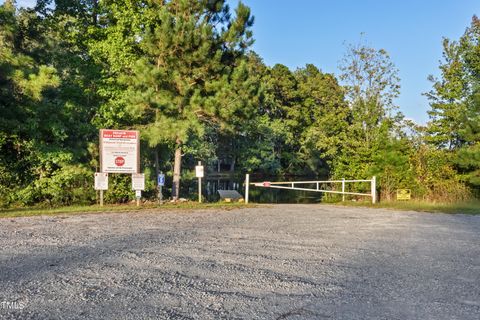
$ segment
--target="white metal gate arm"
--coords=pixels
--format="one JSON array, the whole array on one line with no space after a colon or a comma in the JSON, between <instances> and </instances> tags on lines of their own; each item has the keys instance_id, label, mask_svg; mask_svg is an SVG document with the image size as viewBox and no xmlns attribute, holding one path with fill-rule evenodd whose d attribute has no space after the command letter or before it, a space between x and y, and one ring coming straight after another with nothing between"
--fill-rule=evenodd
<instances>
[{"instance_id":1,"label":"white metal gate arm","mask_svg":"<svg viewBox=\"0 0 480 320\"><path fill-rule=\"evenodd\" d=\"M354 195L365 196L371 196L371 194L365 193L344 192L340 191L326 190L319 190L306 188L294 187L279 186L277 185L264 186L260 184L252 184L258 187L267 188L281 189L292 190L306 191L319 192L327 193L344 194Z\"/></svg>"}]
</instances>

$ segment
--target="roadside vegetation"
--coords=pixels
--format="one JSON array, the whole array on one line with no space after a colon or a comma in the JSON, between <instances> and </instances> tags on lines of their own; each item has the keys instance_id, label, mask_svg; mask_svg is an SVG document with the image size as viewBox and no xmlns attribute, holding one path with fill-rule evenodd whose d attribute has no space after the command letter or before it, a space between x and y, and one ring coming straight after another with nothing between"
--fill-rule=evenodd
<instances>
[{"instance_id":1,"label":"roadside vegetation","mask_svg":"<svg viewBox=\"0 0 480 320\"><path fill-rule=\"evenodd\" d=\"M98 130L102 128L137 129L141 131L141 167L147 178L145 196L154 200L156 193L155 177L161 170L167 174L165 197L177 198L191 193L182 179L188 180L196 163L200 160L207 165L207 171L227 166L230 172L283 176L301 175L353 179L377 177L380 201L390 205L398 188L409 188L418 205L435 207L437 203L470 203L480 195L480 21L475 16L459 40L444 39L440 79L431 78L432 90L426 93L430 101L430 122L425 126L404 118L395 102L401 90L398 71L386 50L373 48L362 42L347 46L337 75L323 72L312 63L293 71L281 64L267 66L251 48L254 38L251 28L254 21L250 8L240 3L232 10L224 0L181 0L159 1L115 0L109 1L81 0L39 0L33 9L17 8L13 0L6 0L0 7L0 208L37 206L56 207L94 204L93 175L99 170ZM134 199L129 175L111 175L105 202L111 204L127 203ZM356 191L366 191L368 187L359 185Z\"/></svg>"},{"instance_id":2,"label":"roadside vegetation","mask_svg":"<svg viewBox=\"0 0 480 320\"><path fill-rule=\"evenodd\" d=\"M248 204L237 202L233 202L229 203L225 202L199 203L187 201L189 202L164 203L162 204L149 203L138 206L134 204L112 204L103 206L95 205L76 205L53 208L43 207L35 206L37 207L18 208L0 209L0 218L22 217L33 216L68 215L94 213L125 212L147 212L151 211L157 213L168 212L178 210L186 211L193 210L230 210L238 208L246 208L255 207L255 204Z\"/></svg>"},{"instance_id":3,"label":"roadside vegetation","mask_svg":"<svg viewBox=\"0 0 480 320\"><path fill-rule=\"evenodd\" d=\"M422 212L438 213L459 214L480 215L480 201L476 200L473 200L461 202L431 202L414 200L412 201L386 201L374 204L367 201L362 201L356 202L350 201L335 203L345 206L354 206L374 208L383 208L399 210L404 210Z\"/></svg>"},{"instance_id":4,"label":"roadside vegetation","mask_svg":"<svg viewBox=\"0 0 480 320\"><path fill-rule=\"evenodd\" d=\"M182 211L197 210L230 210L244 208L251 208L259 205L252 203L247 204L239 202L232 202L230 203L224 202L199 203L190 201L181 203L167 203L161 204L149 203L138 206L134 204L112 204L103 206L95 205L89 205L81 206L77 205L52 208L35 206L37 207L18 208L0 209L0 218L24 217L35 216L55 216L72 215L93 213L144 212L161 213L170 212L178 210ZM368 201L352 201L329 203L325 203L325 205L336 205L375 208L382 208L434 213L459 214L480 215L480 201L475 200L453 203L438 203L414 200L412 201L386 201L374 204Z\"/></svg>"}]
</instances>

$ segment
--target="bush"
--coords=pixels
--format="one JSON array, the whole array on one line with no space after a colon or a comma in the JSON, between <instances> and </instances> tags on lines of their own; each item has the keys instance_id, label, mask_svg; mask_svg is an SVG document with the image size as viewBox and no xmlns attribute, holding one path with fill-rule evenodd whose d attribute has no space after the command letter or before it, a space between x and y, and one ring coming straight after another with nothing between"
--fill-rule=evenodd
<instances>
[{"instance_id":1,"label":"bush","mask_svg":"<svg viewBox=\"0 0 480 320\"><path fill-rule=\"evenodd\" d=\"M80 165L68 165L54 171L51 175L40 178L17 192L16 201L23 205L32 205L37 203L44 204L51 206L55 206L77 204L92 204L95 200L95 193L93 189L93 172L89 169Z\"/></svg>"}]
</instances>

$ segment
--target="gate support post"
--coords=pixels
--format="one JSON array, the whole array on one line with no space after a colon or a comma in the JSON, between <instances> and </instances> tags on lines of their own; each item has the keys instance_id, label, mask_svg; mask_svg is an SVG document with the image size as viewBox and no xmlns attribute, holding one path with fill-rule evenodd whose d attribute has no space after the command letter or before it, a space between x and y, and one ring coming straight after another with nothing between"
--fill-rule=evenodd
<instances>
[{"instance_id":1,"label":"gate support post","mask_svg":"<svg viewBox=\"0 0 480 320\"><path fill-rule=\"evenodd\" d=\"M376 202L376 178L377 177L373 176L371 182L371 192L372 200L372 204L375 204Z\"/></svg>"},{"instance_id":2,"label":"gate support post","mask_svg":"<svg viewBox=\"0 0 480 320\"><path fill-rule=\"evenodd\" d=\"M345 178L342 178L342 202L346 201L345 200L345 192L344 194L345 190Z\"/></svg>"},{"instance_id":3,"label":"gate support post","mask_svg":"<svg viewBox=\"0 0 480 320\"><path fill-rule=\"evenodd\" d=\"M246 174L245 185L245 203L249 204L249 183L250 185L249 178L249 174Z\"/></svg>"}]
</instances>

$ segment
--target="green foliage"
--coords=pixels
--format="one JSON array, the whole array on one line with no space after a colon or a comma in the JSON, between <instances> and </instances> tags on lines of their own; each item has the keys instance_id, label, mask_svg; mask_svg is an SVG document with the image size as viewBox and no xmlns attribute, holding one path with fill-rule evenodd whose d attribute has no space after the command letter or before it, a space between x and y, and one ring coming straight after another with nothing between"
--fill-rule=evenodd
<instances>
[{"instance_id":1,"label":"green foliage","mask_svg":"<svg viewBox=\"0 0 480 320\"><path fill-rule=\"evenodd\" d=\"M411 155L411 169L416 180L414 191L417 198L424 200L442 202L453 202L464 201L470 198L471 194L469 190L463 182L457 172L454 168L452 159L455 155L451 152L436 149L422 143Z\"/></svg>"},{"instance_id":2,"label":"green foliage","mask_svg":"<svg viewBox=\"0 0 480 320\"><path fill-rule=\"evenodd\" d=\"M462 168L462 172L466 172L466 180L471 184L475 186L480 186L480 142L477 142L476 144L459 149L454 160L455 164Z\"/></svg>"},{"instance_id":3,"label":"green foliage","mask_svg":"<svg viewBox=\"0 0 480 320\"><path fill-rule=\"evenodd\" d=\"M121 174L109 174L109 190L104 193L104 201L107 203L126 203L135 199L135 194L132 190L131 179L129 175Z\"/></svg>"},{"instance_id":4,"label":"green foliage","mask_svg":"<svg viewBox=\"0 0 480 320\"><path fill-rule=\"evenodd\" d=\"M480 142L480 62L479 56L480 50L480 20L474 15L471 24L459 41L452 41L444 38L443 47L444 60L440 66L441 79L430 78L433 82L433 89L427 95L431 102L430 121L428 128L429 134L429 142L439 148L446 148L456 153L452 160L461 174L465 176L465 180L476 188L480 187L480 150L478 146Z\"/></svg>"},{"instance_id":5,"label":"green foliage","mask_svg":"<svg viewBox=\"0 0 480 320\"><path fill-rule=\"evenodd\" d=\"M349 46L340 68L343 72L340 77L344 84L349 107L349 112L346 118L347 125L344 134L344 138L339 144L339 154L333 159L334 177L339 178L358 179L358 177L366 178L376 174L380 192L381 198L390 200L396 188L398 188L409 179L408 170L408 155L410 148L408 141L402 135L402 127L403 115L391 113L397 108L393 105L393 99L398 96L400 87L399 83L398 72L385 50L379 50L360 44L355 46ZM367 186L360 186L359 190L366 191Z\"/></svg>"},{"instance_id":6,"label":"green foliage","mask_svg":"<svg viewBox=\"0 0 480 320\"><path fill-rule=\"evenodd\" d=\"M444 61L440 64L441 79L433 79L433 90L427 94L431 103L431 121L426 128L408 123L397 110L394 101L400 90L398 72L386 51L372 48L363 44L349 46L340 66L340 80L310 64L293 71L283 65L266 66L258 55L249 50L253 40L250 28L253 22L250 9L240 2L233 13L224 0L183 0L161 1L113 0L39 0L34 9L17 9L9 0L0 6L0 207L37 204L57 206L79 203L92 203L98 199L93 188L93 174L98 168L98 128L135 128L141 130L142 170L147 176L144 197L156 198L155 176L162 171L179 186L180 164L185 165L183 189L192 197L192 169L200 159L209 167L228 164L232 172L246 172L276 175L300 175L353 179L377 177L381 200L392 200L397 188L411 188L415 198L431 201L463 201L473 194L467 186L479 187L480 182L480 23L476 16L459 41L444 40ZM110 190L104 194L106 203L126 203L134 199L130 177L126 175L110 175ZM369 185L360 185L353 189L368 192Z\"/></svg>"},{"instance_id":7,"label":"green foliage","mask_svg":"<svg viewBox=\"0 0 480 320\"><path fill-rule=\"evenodd\" d=\"M45 204L49 206L55 206L77 204L89 204L93 202L95 198L95 193L92 189L93 179L92 172L87 168L77 165L65 165L54 171L49 175L45 176L17 192L15 201L25 205L32 205L36 203Z\"/></svg>"},{"instance_id":8,"label":"green foliage","mask_svg":"<svg viewBox=\"0 0 480 320\"><path fill-rule=\"evenodd\" d=\"M412 152L408 139L389 136L385 131L382 135L379 139L379 143L372 157L372 164L368 172L370 176L377 175L377 180L381 188L380 197L388 201L393 200L396 189L403 188L410 188L414 183L414 177L411 171L409 154Z\"/></svg>"},{"instance_id":9,"label":"green foliage","mask_svg":"<svg viewBox=\"0 0 480 320\"><path fill-rule=\"evenodd\" d=\"M18 12L8 2L0 7L0 15L2 22L0 26L0 105L0 148L2 152L0 159L0 173L2 205L44 203L52 205L92 202L91 192L86 188L86 181L91 180L92 170L79 164L87 159L86 144L94 126L89 125L91 109L96 105L90 102L93 96L87 84L89 77L88 69L78 69L88 65L75 53L79 53L76 42L65 38L50 26L53 22L58 23L60 18L54 13L41 17L31 10L22 9Z\"/></svg>"}]
</instances>

